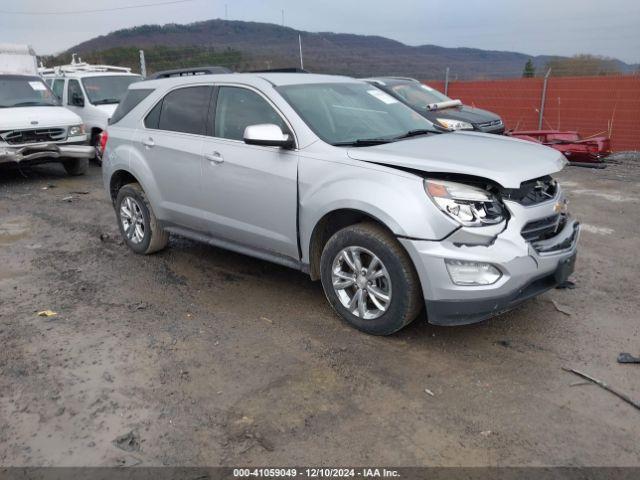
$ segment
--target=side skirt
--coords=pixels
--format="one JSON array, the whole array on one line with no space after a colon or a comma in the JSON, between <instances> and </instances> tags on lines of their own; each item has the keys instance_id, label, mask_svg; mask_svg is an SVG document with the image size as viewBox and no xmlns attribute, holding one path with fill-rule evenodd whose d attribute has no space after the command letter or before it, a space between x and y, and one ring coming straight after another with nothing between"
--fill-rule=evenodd
<instances>
[{"instance_id":1,"label":"side skirt","mask_svg":"<svg viewBox=\"0 0 640 480\"><path fill-rule=\"evenodd\" d=\"M168 232L217 247L245 255L264 260L308 273L310 269L308 265L296 259L288 257L266 250L258 249L217 238L206 234L182 227L171 225L172 226L164 225L163 228Z\"/></svg>"}]
</instances>

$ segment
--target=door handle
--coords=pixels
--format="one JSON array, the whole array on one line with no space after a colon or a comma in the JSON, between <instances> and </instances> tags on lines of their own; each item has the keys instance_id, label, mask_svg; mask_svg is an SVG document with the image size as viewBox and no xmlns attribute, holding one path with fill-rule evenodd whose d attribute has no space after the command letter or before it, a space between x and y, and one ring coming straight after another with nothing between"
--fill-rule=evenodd
<instances>
[{"instance_id":1,"label":"door handle","mask_svg":"<svg viewBox=\"0 0 640 480\"><path fill-rule=\"evenodd\" d=\"M155 143L152 137L148 137L148 138L142 141L143 145L148 148L151 148L155 146Z\"/></svg>"},{"instance_id":2,"label":"door handle","mask_svg":"<svg viewBox=\"0 0 640 480\"><path fill-rule=\"evenodd\" d=\"M215 151L211 153L205 153L204 156L208 161L212 163L217 165L223 163L224 159L220 153L216 151Z\"/></svg>"}]
</instances>

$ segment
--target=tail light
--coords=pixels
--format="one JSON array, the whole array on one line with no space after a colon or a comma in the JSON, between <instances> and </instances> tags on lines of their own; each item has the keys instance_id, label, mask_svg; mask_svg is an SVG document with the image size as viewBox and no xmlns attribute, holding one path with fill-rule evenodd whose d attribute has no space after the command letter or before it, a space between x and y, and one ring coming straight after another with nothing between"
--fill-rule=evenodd
<instances>
[{"instance_id":1,"label":"tail light","mask_svg":"<svg viewBox=\"0 0 640 480\"><path fill-rule=\"evenodd\" d=\"M108 139L108 133L106 130L101 132L100 136L99 143L100 152L103 153L105 151Z\"/></svg>"}]
</instances>

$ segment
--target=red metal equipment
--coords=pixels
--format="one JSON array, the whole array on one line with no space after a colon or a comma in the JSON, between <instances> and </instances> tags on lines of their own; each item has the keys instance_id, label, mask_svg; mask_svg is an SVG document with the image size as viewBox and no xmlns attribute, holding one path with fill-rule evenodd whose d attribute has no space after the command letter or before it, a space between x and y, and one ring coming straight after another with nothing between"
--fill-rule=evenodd
<instances>
[{"instance_id":1,"label":"red metal equipment","mask_svg":"<svg viewBox=\"0 0 640 480\"><path fill-rule=\"evenodd\" d=\"M603 159L611 153L610 137L604 135L588 137L583 139L577 131L543 130L520 130L507 132L506 135L525 140L543 144L556 149L564 154L571 164L594 167L604 166Z\"/></svg>"}]
</instances>

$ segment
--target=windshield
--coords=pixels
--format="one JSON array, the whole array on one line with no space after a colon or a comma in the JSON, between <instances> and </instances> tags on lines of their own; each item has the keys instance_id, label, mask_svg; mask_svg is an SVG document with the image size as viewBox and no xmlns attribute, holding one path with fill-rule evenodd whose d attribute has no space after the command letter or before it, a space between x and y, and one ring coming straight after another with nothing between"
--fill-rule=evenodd
<instances>
[{"instance_id":1,"label":"windshield","mask_svg":"<svg viewBox=\"0 0 640 480\"><path fill-rule=\"evenodd\" d=\"M0 108L5 108L35 106L56 106L60 103L55 96L44 82L36 77L0 77Z\"/></svg>"},{"instance_id":2,"label":"windshield","mask_svg":"<svg viewBox=\"0 0 640 480\"><path fill-rule=\"evenodd\" d=\"M370 85L362 83L333 83L329 84L313 84L282 86L277 89L314 132L326 142L335 145L356 144L360 141L374 141L381 143L404 136L408 133L424 130L435 131L431 123L409 108L386 93Z\"/></svg>"},{"instance_id":3,"label":"windshield","mask_svg":"<svg viewBox=\"0 0 640 480\"><path fill-rule=\"evenodd\" d=\"M82 81L85 91L90 101L93 105L110 104L115 104L119 103L126 93L130 84L141 80L141 77L137 75L120 75L118 76L112 75L110 76L103 76L85 77Z\"/></svg>"},{"instance_id":4,"label":"windshield","mask_svg":"<svg viewBox=\"0 0 640 480\"><path fill-rule=\"evenodd\" d=\"M411 83L409 84L402 84L391 87L394 93L403 99L407 104L416 109L421 110L426 109L428 105L452 100L450 98L436 90L426 85L417 83Z\"/></svg>"}]
</instances>

